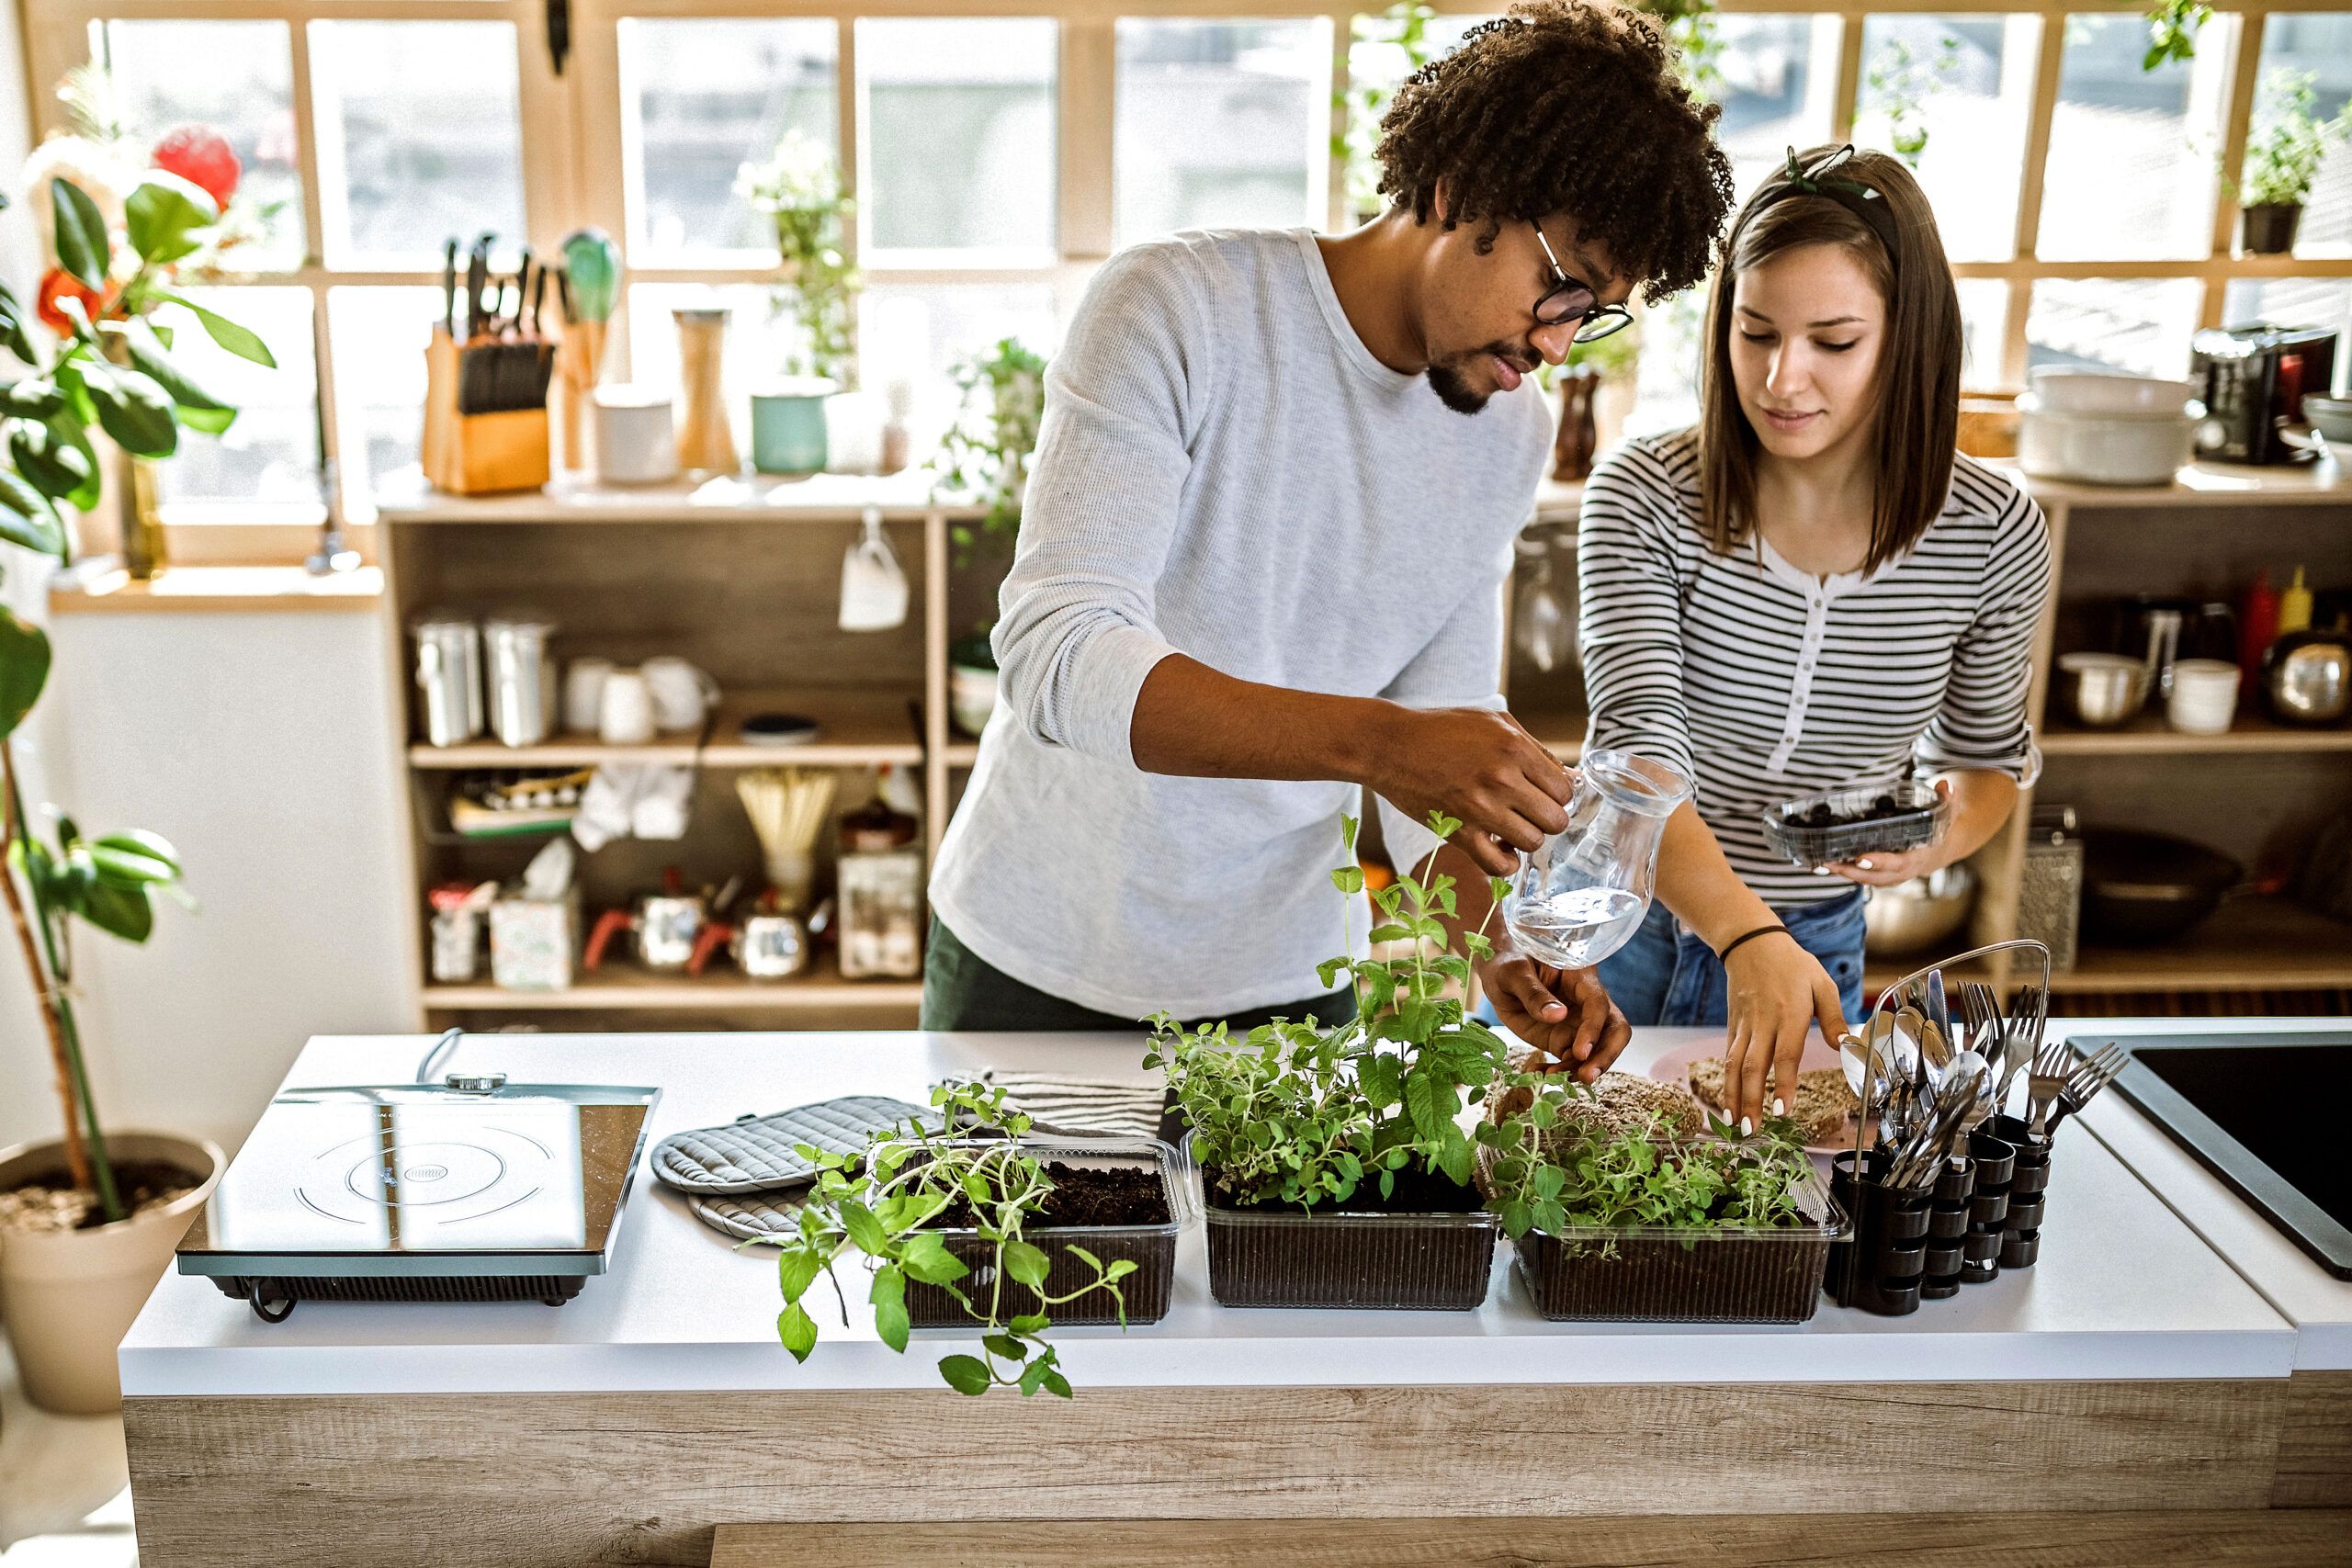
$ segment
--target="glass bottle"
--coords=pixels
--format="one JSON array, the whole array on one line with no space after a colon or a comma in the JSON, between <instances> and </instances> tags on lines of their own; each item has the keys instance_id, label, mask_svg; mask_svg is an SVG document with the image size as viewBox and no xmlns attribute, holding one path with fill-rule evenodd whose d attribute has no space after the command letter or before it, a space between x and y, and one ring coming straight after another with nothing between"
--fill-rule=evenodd
<instances>
[{"instance_id":1,"label":"glass bottle","mask_svg":"<svg viewBox=\"0 0 2352 1568\"><path fill-rule=\"evenodd\" d=\"M1693 793L1690 778L1671 764L1633 753L1605 750L1587 753L1578 763L1567 829L1551 836L1533 853L1525 853L1502 908L1505 923L1519 949L1542 963L1566 968L1587 968L1619 950L1643 922L1654 896L1657 852L1666 820Z\"/></svg>"}]
</instances>

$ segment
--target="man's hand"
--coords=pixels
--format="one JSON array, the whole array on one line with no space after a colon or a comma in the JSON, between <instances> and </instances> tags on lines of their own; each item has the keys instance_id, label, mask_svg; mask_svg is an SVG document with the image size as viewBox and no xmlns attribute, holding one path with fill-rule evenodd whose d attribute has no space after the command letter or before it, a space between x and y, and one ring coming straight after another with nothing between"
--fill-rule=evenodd
<instances>
[{"instance_id":1,"label":"man's hand","mask_svg":"<svg viewBox=\"0 0 2352 1568\"><path fill-rule=\"evenodd\" d=\"M1729 1034L1725 1074L1726 1118L1747 1131L1792 1102L1809 1027L1817 1021L1826 1039L1834 1043L1849 1032L1836 984L1817 960L1790 935L1775 932L1741 944L1726 961ZM1772 1091L1766 1093L1769 1068Z\"/></svg>"},{"instance_id":2,"label":"man's hand","mask_svg":"<svg viewBox=\"0 0 2352 1568\"><path fill-rule=\"evenodd\" d=\"M1413 821L1424 821L1434 808L1463 822L1452 840L1488 874L1509 876L1519 869L1517 851L1532 851L1568 824L1564 807L1574 791L1570 774L1551 753L1506 713L1467 708L1420 710L1396 707L1382 728L1365 783Z\"/></svg>"},{"instance_id":3,"label":"man's hand","mask_svg":"<svg viewBox=\"0 0 2352 1568\"><path fill-rule=\"evenodd\" d=\"M1536 1064L1541 1071L1571 1071L1579 1081L1590 1083L1608 1068L1630 1042L1630 1027L1592 969L1565 970L1544 965L1522 954L1504 951L1478 967L1479 979L1503 1026L1551 1061Z\"/></svg>"}]
</instances>

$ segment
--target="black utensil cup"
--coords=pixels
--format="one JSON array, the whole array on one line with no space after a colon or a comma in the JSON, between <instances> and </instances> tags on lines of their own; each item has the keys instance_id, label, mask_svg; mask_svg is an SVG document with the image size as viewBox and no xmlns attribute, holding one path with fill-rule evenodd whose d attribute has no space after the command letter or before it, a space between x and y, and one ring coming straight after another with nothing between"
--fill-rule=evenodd
<instances>
[{"instance_id":1,"label":"black utensil cup","mask_svg":"<svg viewBox=\"0 0 2352 1568\"><path fill-rule=\"evenodd\" d=\"M1943 1299L1958 1293L1963 1258L1962 1238L1967 1235L1975 1176L1973 1161L1957 1155L1945 1162L1931 1192L1928 1241L1920 1290L1923 1299Z\"/></svg>"},{"instance_id":2,"label":"black utensil cup","mask_svg":"<svg viewBox=\"0 0 2352 1568\"><path fill-rule=\"evenodd\" d=\"M2044 1217L2050 1173L2051 1145L2048 1137L2035 1138L2027 1123L2018 1117L2004 1115L1992 1119L1986 1126L2015 1148L2015 1167L2008 1184L2008 1204L2001 1223L2002 1245L1997 1260L1998 1268L2019 1269L2032 1267L2038 1258L2040 1232Z\"/></svg>"},{"instance_id":3,"label":"black utensil cup","mask_svg":"<svg viewBox=\"0 0 2352 1568\"><path fill-rule=\"evenodd\" d=\"M1991 1130L1998 1118L1969 1134L1967 1161L1973 1175L1973 1187L1969 1201L1969 1223L1958 1277L1961 1283L1984 1283L1997 1278L2001 1264L2005 1225L2011 1202L2018 1151L2016 1145Z\"/></svg>"},{"instance_id":4,"label":"black utensil cup","mask_svg":"<svg viewBox=\"0 0 2352 1568\"><path fill-rule=\"evenodd\" d=\"M1933 1186L1901 1190L1885 1185L1886 1156L1881 1150L1838 1154L1832 1157L1831 1190L1854 1219L1849 1237L1834 1246L1825 1285L1838 1303L1883 1315L1904 1315L1917 1310L1927 1272Z\"/></svg>"}]
</instances>

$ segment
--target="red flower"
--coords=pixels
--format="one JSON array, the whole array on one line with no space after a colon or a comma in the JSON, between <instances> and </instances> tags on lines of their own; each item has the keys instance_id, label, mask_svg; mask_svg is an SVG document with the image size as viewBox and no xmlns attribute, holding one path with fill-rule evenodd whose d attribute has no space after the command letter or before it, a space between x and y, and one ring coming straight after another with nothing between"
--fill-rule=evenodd
<instances>
[{"instance_id":1,"label":"red flower","mask_svg":"<svg viewBox=\"0 0 2352 1568\"><path fill-rule=\"evenodd\" d=\"M89 319L94 322L102 316L111 299L89 288L78 279L62 268L51 268L41 279L38 289L36 309L39 319L61 337L70 336L74 329L71 319L58 308L58 300L68 296L79 299Z\"/></svg>"},{"instance_id":2,"label":"red flower","mask_svg":"<svg viewBox=\"0 0 2352 1568\"><path fill-rule=\"evenodd\" d=\"M224 212L238 186L243 166L227 140L210 127L188 123L168 131L153 149L152 165L186 179L207 191Z\"/></svg>"}]
</instances>

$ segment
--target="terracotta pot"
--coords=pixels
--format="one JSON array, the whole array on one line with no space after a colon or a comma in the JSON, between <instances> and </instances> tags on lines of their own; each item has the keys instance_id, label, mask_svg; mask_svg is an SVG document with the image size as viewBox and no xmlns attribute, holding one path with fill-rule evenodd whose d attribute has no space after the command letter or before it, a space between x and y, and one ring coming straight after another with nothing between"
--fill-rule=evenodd
<instances>
[{"instance_id":1,"label":"terracotta pot","mask_svg":"<svg viewBox=\"0 0 2352 1568\"><path fill-rule=\"evenodd\" d=\"M119 1408L121 1398L116 1348L173 1258L182 1235L225 1171L226 1156L209 1141L153 1133L111 1131L106 1142L116 1163L165 1162L202 1177L199 1186L169 1203L126 1221L70 1232L0 1231L0 1322L5 1322L26 1392L35 1404L61 1414L104 1414ZM0 1190L63 1172L62 1144L46 1141L0 1150Z\"/></svg>"}]
</instances>

